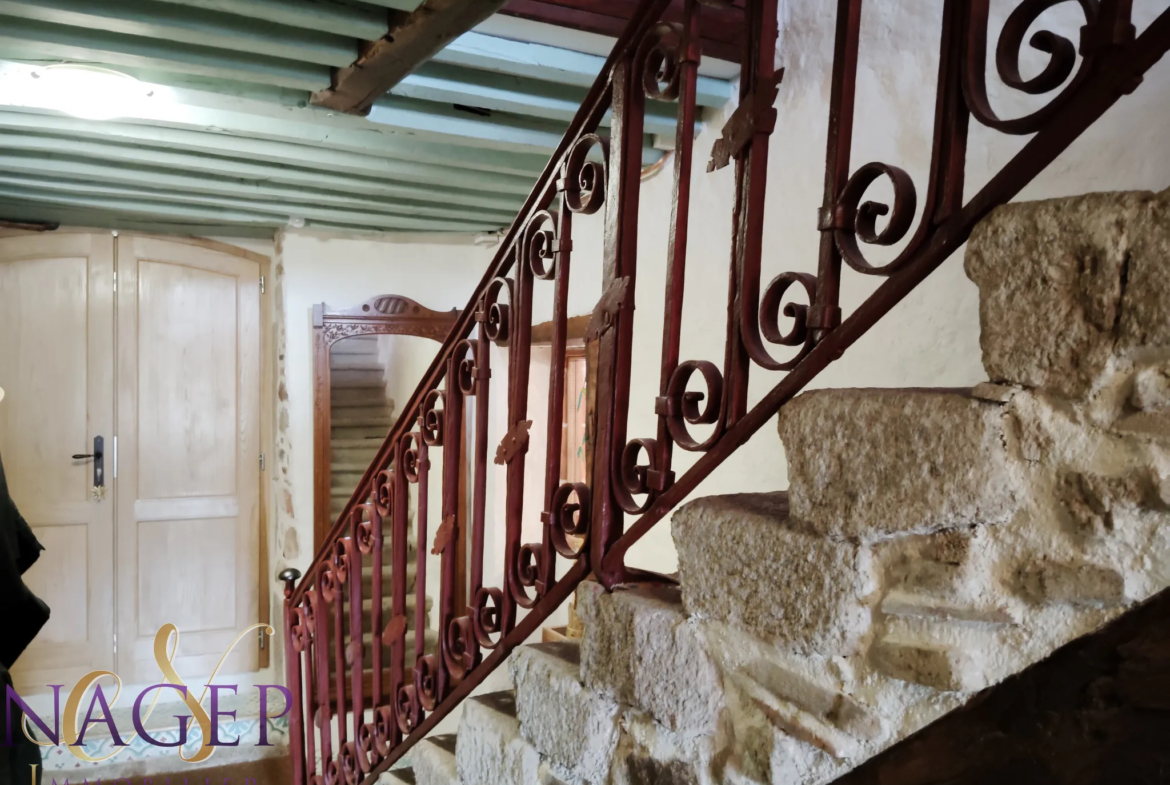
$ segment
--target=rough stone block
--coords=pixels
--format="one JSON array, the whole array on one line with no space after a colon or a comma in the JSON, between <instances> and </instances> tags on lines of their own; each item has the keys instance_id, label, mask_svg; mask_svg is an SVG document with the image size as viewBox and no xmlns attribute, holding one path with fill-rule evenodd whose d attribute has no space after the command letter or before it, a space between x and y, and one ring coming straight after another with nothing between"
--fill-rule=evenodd
<instances>
[{"instance_id":1,"label":"rough stone block","mask_svg":"<svg viewBox=\"0 0 1170 785\"><path fill-rule=\"evenodd\" d=\"M973 398L964 391L900 389L830 389L803 393L781 409L778 430L787 454L791 514L823 535L873 541L893 534L922 533L978 524L995 524L1007 521L1018 507L1022 493L1021 469L1009 454L1004 429L1003 406Z\"/></svg>"},{"instance_id":2,"label":"rough stone block","mask_svg":"<svg viewBox=\"0 0 1170 785\"><path fill-rule=\"evenodd\" d=\"M679 557L683 601L688 613L742 626L789 651L802 654L843 655L856 651L870 626L871 612L866 599L877 586L868 549L853 542L826 538L789 517L787 493L709 496L685 504L672 518L672 534Z\"/></svg>"},{"instance_id":3,"label":"rough stone block","mask_svg":"<svg viewBox=\"0 0 1170 785\"><path fill-rule=\"evenodd\" d=\"M417 785L460 785L459 777L457 773L455 757L456 739L455 735L442 735L425 739L417 744L411 751L412 768Z\"/></svg>"},{"instance_id":4,"label":"rough stone block","mask_svg":"<svg viewBox=\"0 0 1170 785\"><path fill-rule=\"evenodd\" d=\"M714 733L723 703L721 678L694 625L688 624L677 587L647 586L607 593L598 583L586 582L577 589L578 611L584 623L585 635L581 648L581 677L586 687L646 711L670 730L689 736Z\"/></svg>"},{"instance_id":5,"label":"rough stone block","mask_svg":"<svg viewBox=\"0 0 1170 785\"><path fill-rule=\"evenodd\" d=\"M514 692L507 691L474 697L464 702L456 749L456 765L462 785L528 785L539 781L541 760L537 750L522 737L517 717Z\"/></svg>"},{"instance_id":6,"label":"rough stone block","mask_svg":"<svg viewBox=\"0 0 1170 785\"><path fill-rule=\"evenodd\" d=\"M1170 209L1170 192L1093 193L1077 197L1002 205L975 228L968 243L965 264L967 275L980 289L981 344L985 369L994 381L1004 380L1047 389L1069 398L1084 398L1095 389L1112 356L1142 346L1170 346Z\"/></svg>"},{"instance_id":7,"label":"rough stone block","mask_svg":"<svg viewBox=\"0 0 1170 785\"><path fill-rule=\"evenodd\" d=\"M1144 368L1134 375L1134 382L1130 402L1133 407L1141 411L1155 411L1170 409L1170 361L1159 365Z\"/></svg>"},{"instance_id":8,"label":"rough stone block","mask_svg":"<svg viewBox=\"0 0 1170 785\"><path fill-rule=\"evenodd\" d=\"M1114 569L1083 563L1064 563L1041 561L1023 565L1017 576L1017 590L1025 597L1036 604L1057 603L1083 607L1104 608L1125 604L1125 577Z\"/></svg>"},{"instance_id":9,"label":"rough stone block","mask_svg":"<svg viewBox=\"0 0 1170 785\"><path fill-rule=\"evenodd\" d=\"M586 688L579 679L580 661L579 643L574 642L538 644L520 647L513 653L510 668L516 691L517 713L523 734L540 753L575 776L597 785L605 781L618 737L618 706L612 699Z\"/></svg>"},{"instance_id":10,"label":"rough stone block","mask_svg":"<svg viewBox=\"0 0 1170 785\"><path fill-rule=\"evenodd\" d=\"M929 644L916 640L903 640L893 636L887 636L874 645L870 653L874 666L879 672L896 679L919 684L939 690L969 692L980 690L990 683L986 670L975 653L956 648Z\"/></svg>"}]
</instances>

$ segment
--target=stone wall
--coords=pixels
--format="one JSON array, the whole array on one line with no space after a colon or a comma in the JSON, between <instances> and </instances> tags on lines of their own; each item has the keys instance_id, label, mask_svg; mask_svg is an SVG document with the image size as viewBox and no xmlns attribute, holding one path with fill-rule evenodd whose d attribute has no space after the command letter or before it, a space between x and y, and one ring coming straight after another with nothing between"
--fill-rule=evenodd
<instances>
[{"instance_id":1,"label":"stone wall","mask_svg":"<svg viewBox=\"0 0 1170 785\"><path fill-rule=\"evenodd\" d=\"M824 390L805 393L783 409L778 426L788 454L789 493L706 497L687 504L674 516L673 535L680 558L680 590L636 588L609 594L589 583L578 594L586 630L580 664L582 685L616 702L620 732L611 749L609 781L616 783L826 783L995 684L1108 621L1170 584L1170 193L1099 194L1001 207L976 229L966 253L966 271L979 287L983 361L991 380L968 390Z\"/></svg>"}]
</instances>

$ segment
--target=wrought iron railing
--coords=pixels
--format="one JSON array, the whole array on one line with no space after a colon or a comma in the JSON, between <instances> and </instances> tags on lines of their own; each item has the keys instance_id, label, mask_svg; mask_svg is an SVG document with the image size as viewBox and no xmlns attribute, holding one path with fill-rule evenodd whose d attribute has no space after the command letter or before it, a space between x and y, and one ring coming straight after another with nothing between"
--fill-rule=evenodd
<instances>
[{"instance_id":1,"label":"wrought iron railing","mask_svg":"<svg viewBox=\"0 0 1170 785\"><path fill-rule=\"evenodd\" d=\"M1042 13L1063 0L1024 0L1010 13L996 43L994 70L1007 89L1053 98L1026 116L1003 120L993 109L986 86L989 0L944 0L931 165L922 207L909 174L894 165L871 162L855 168L851 158L862 0L838 0L823 205L817 219L821 237L817 274L786 272L760 287L768 149L781 73L774 69L778 0L747 0L740 102L715 145L708 171L734 164L736 184L723 368L705 360L683 360L681 343L701 18L698 0L686 0L683 24L658 23L671 0L643 0L456 324L305 575L284 574L288 683L294 697L291 736L296 785L372 783L458 704L559 606L591 571L609 588L629 579L624 554L721 463L959 247L978 220L1015 195L1142 77L1170 46L1170 10L1136 36L1127 0L1077 0L1085 25L1067 37L1042 29L1028 39L1049 61L1034 78L1020 76L1019 59L1025 37ZM669 246L656 433L631 438L628 429L644 113L647 97L678 103L672 223ZM574 215L604 211L603 287L585 336L598 346L591 485L559 482L561 417ZM528 406L534 287L549 287L554 296L547 444L528 444ZM1033 136L976 194L964 200L966 145L970 118L997 132ZM465 445L472 462L470 580L464 596L458 596L459 457ZM484 552L490 449L506 475L503 554ZM430 543L441 561L437 643L428 651L425 635L413 635L413 657L408 657L406 630L425 628L426 552ZM860 274L884 277L880 287L844 319L838 298L843 265ZM415 621L407 620L408 496L416 485ZM540 493L544 509L540 542L522 543L523 494ZM500 444L488 444L489 390L506 400L508 431ZM747 382L751 368L786 373L755 406L748 406ZM531 447L544 447L545 478L541 488L525 488L525 464ZM442 464L440 511L428 510L431 453L452 456ZM893 188L892 206L863 200L868 188L882 178ZM485 586L485 558L503 557L503 585ZM862 246L903 244L885 264L869 261ZM674 448L700 453L699 459L677 477L671 468ZM506 368L491 369L492 344L508 348ZM474 406L475 433L464 446L464 410ZM363 609L364 567L372 567L372 602ZM390 586L383 582L384 538L390 537ZM601 119L613 109L608 136L598 132ZM691 381L701 381L705 392L688 391ZM770 345L791 353L776 360Z\"/></svg>"}]
</instances>

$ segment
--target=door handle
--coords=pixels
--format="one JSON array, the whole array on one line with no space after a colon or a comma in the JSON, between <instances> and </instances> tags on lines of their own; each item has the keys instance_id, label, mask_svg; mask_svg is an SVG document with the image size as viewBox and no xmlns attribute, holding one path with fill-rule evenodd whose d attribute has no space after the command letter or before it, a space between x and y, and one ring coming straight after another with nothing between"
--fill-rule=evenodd
<instances>
[{"instance_id":1,"label":"door handle","mask_svg":"<svg viewBox=\"0 0 1170 785\"><path fill-rule=\"evenodd\" d=\"M89 454L75 454L71 457L75 460L93 459L94 464L93 475L93 497L99 500L103 498L105 493L104 472L104 438L99 435L94 437L93 452Z\"/></svg>"}]
</instances>

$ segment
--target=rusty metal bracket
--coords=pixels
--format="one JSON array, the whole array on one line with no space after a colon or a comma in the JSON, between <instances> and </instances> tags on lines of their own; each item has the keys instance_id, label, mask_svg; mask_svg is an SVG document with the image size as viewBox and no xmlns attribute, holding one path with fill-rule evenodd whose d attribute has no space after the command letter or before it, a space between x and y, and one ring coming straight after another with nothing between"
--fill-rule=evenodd
<instances>
[{"instance_id":1,"label":"rusty metal bracket","mask_svg":"<svg viewBox=\"0 0 1170 785\"><path fill-rule=\"evenodd\" d=\"M498 465L504 465L510 463L516 455L526 451L529 438L529 430L534 422L530 420L518 421L503 438L496 452L494 463Z\"/></svg>"},{"instance_id":2,"label":"rusty metal bracket","mask_svg":"<svg viewBox=\"0 0 1170 785\"><path fill-rule=\"evenodd\" d=\"M774 73L772 79L762 82L753 93L742 101L725 125L721 136L715 143L712 150L712 156L707 168L708 173L727 167L732 159L738 156L755 135L762 134L772 134L778 116L774 106L785 69L780 69Z\"/></svg>"},{"instance_id":3,"label":"rusty metal bracket","mask_svg":"<svg viewBox=\"0 0 1170 785\"><path fill-rule=\"evenodd\" d=\"M443 521L436 533L430 553L433 555L440 555L450 542L454 533L456 520L454 515L449 515Z\"/></svg>"}]
</instances>

